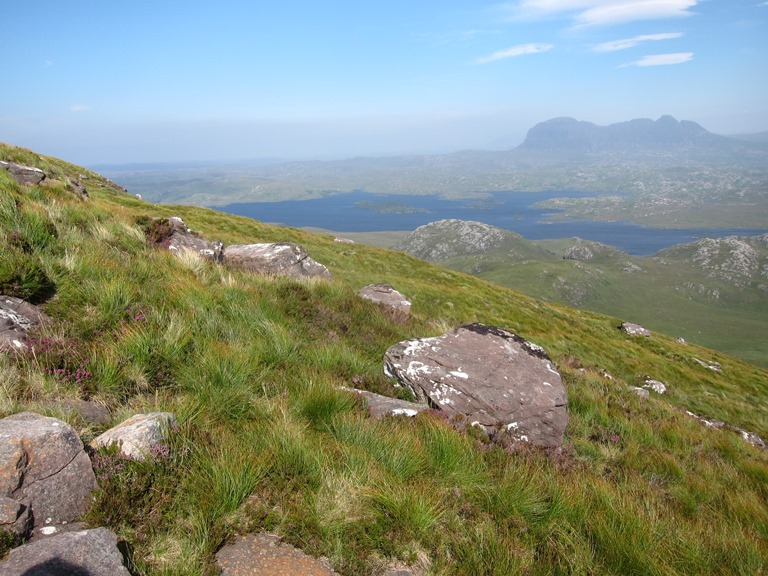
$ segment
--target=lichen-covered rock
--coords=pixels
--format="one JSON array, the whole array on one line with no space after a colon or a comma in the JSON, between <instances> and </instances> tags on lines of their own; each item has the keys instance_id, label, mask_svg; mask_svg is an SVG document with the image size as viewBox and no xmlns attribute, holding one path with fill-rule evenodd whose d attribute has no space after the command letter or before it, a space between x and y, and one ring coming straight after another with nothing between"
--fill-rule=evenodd
<instances>
[{"instance_id":1,"label":"lichen-covered rock","mask_svg":"<svg viewBox=\"0 0 768 576\"><path fill-rule=\"evenodd\" d=\"M46 538L36 538L26 544L12 550L5 561L0 561L0 573L7 576L131 576L126 560L118 547L117 535L105 528L67 532Z\"/></svg>"},{"instance_id":2,"label":"lichen-covered rock","mask_svg":"<svg viewBox=\"0 0 768 576\"><path fill-rule=\"evenodd\" d=\"M228 265L265 275L274 276L330 278L330 273L326 267L309 257L305 249L297 244L284 242L286 243L268 243L226 246L223 250L223 262Z\"/></svg>"},{"instance_id":3,"label":"lichen-covered rock","mask_svg":"<svg viewBox=\"0 0 768 576\"><path fill-rule=\"evenodd\" d=\"M542 348L506 330L479 324L458 327L442 336L401 342L388 349L385 355L385 372L404 386L408 386L420 400L439 410L465 416L471 424L480 426L490 432L504 428L515 438L543 446L553 447L561 444L568 418L566 407L567 395L559 374Z\"/></svg>"},{"instance_id":4,"label":"lichen-covered rock","mask_svg":"<svg viewBox=\"0 0 768 576\"><path fill-rule=\"evenodd\" d=\"M8 296L0 296L0 351L6 351L10 350L23 351L27 349L24 338L28 331L48 321L48 317L37 307L19 298Z\"/></svg>"},{"instance_id":5,"label":"lichen-covered rock","mask_svg":"<svg viewBox=\"0 0 768 576\"><path fill-rule=\"evenodd\" d=\"M75 431L66 422L32 413L26 412L13 415L0 420L0 497L12 498L31 508L35 526L71 522L85 512L91 503L91 492L97 486L90 459Z\"/></svg>"},{"instance_id":6,"label":"lichen-covered rock","mask_svg":"<svg viewBox=\"0 0 768 576\"><path fill-rule=\"evenodd\" d=\"M642 388L653 391L659 394L666 394L667 390L667 385L657 380L646 377L642 386Z\"/></svg>"},{"instance_id":7,"label":"lichen-covered rock","mask_svg":"<svg viewBox=\"0 0 768 576\"><path fill-rule=\"evenodd\" d=\"M411 417L415 416L420 412L430 409L428 405L421 403L416 403L389 397L363 390L344 388L347 390L361 397L365 400L368 410L371 416L378 419L387 416L402 416Z\"/></svg>"},{"instance_id":8,"label":"lichen-covered rock","mask_svg":"<svg viewBox=\"0 0 768 576\"><path fill-rule=\"evenodd\" d=\"M0 169L8 171L12 177L22 184L29 185L37 185L45 179L46 175L41 169L34 167L26 166L11 162L0 161Z\"/></svg>"},{"instance_id":9,"label":"lichen-covered rock","mask_svg":"<svg viewBox=\"0 0 768 576\"><path fill-rule=\"evenodd\" d=\"M122 455L135 460L143 460L151 456L153 447L163 442L167 437L169 430L175 423L175 418L172 413L164 412L156 412L145 414L136 414L120 424L106 431L91 442L93 448L107 447L116 443L120 448Z\"/></svg>"},{"instance_id":10,"label":"lichen-covered rock","mask_svg":"<svg viewBox=\"0 0 768 576\"><path fill-rule=\"evenodd\" d=\"M637 336L650 337L651 333L647 329L640 325L635 323L625 322L621 324L620 329L627 334L631 336Z\"/></svg>"},{"instance_id":11,"label":"lichen-covered rock","mask_svg":"<svg viewBox=\"0 0 768 576\"><path fill-rule=\"evenodd\" d=\"M371 284L361 289L357 294L362 298L387 307L405 316L410 316L412 303L405 298L405 296L388 284Z\"/></svg>"}]
</instances>

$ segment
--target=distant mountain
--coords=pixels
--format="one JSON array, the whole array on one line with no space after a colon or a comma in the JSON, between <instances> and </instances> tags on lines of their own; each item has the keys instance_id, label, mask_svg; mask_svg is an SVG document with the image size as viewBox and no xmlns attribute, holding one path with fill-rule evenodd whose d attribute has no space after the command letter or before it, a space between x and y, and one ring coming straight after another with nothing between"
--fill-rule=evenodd
<instances>
[{"instance_id":1,"label":"distant mountain","mask_svg":"<svg viewBox=\"0 0 768 576\"><path fill-rule=\"evenodd\" d=\"M757 143L768 143L768 131L762 131L764 132L752 133L748 133L731 135L730 137L734 139L746 142Z\"/></svg>"},{"instance_id":2,"label":"distant mountain","mask_svg":"<svg viewBox=\"0 0 768 576\"><path fill-rule=\"evenodd\" d=\"M709 153L714 152L743 153L750 147L743 142L711 133L695 122L685 120L679 121L666 114L657 120L637 119L603 126L567 117L554 118L540 123L530 129L525 140L516 150L523 153L530 152L558 157L593 153L614 154L619 153L637 155L652 154Z\"/></svg>"}]
</instances>

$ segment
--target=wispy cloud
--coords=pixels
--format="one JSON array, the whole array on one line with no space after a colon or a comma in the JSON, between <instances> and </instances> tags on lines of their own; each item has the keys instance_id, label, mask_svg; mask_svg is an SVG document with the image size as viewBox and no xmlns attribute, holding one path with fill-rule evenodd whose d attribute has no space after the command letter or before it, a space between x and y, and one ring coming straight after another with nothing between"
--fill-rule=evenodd
<instances>
[{"instance_id":1,"label":"wispy cloud","mask_svg":"<svg viewBox=\"0 0 768 576\"><path fill-rule=\"evenodd\" d=\"M549 51L554 47L552 44L540 43L530 43L515 46L495 52L489 55L476 60L476 64L484 64L504 59Z\"/></svg>"},{"instance_id":2,"label":"wispy cloud","mask_svg":"<svg viewBox=\"0 0 768 576\"><path fill-rule=\"evenodd\" d=\"M672 33L663 33L642 35L638 35L631 38L624 39L607 42L595 46L592 50L599 52L606 52L617 51L632 48L642 43L649 41L657 41L678 38L684 34L677 32Z\"/></svg>"},{"instance_id":3,"label":"wispy cloud","mask_svg":"<svg viewBox=\"0 0 768 576\"><path fill-rule=\"evenodd\" d=\"M91 109L90 106L82 104L74 104L70 106L70 111L73 112L78 113L87 111Z\"/></svg>"},{"instance_id":4,"label":"wispy cloud","mask_svg":"<svg viewBox=\"0 0 768 576\"><path fill-rule=\"evenodd\" d=\"M518 0L501 5L514 19L536 19L554 16L565 13L569 14L575 26L597 26L624 23L642 20L663 19L691 15L690 9L696 6L701 0Z\"/></svg>"},{"instance_id":5,"label":"wispy cloud","mask_svg":"<svg viewBox=\"0 0 768 576\"><path fill-rule=\"evenodd\" d=\"M693 59L694 54L691 52L684 52L680 53L672 53L666 54L648 55L636 61L622 65L622 67L628 67L632 66L643 67L669 65L679 64L687 62Z\"/></svg>"}]
</instances>

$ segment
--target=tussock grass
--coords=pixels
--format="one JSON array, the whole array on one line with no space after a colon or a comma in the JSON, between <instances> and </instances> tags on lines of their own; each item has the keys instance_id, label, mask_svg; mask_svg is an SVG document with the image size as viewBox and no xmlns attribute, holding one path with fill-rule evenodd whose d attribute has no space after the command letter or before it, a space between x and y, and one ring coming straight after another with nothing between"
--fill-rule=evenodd
<instances>
[{"instance_id":1,"label":"tussock grass","mask_svg":"<svg viewBox=\"0 0 768 576\"><path fill-rule=\"evenodd\" d=\"M684 346L663 335L637 340L618 332L618 319L541 302L471 277L381 249L335 243L332 238L190 207L150 205L122 192L97 175L57 160L0 144L0 157L42 167L54 180L42 187L21 187L0 171L0 275L16 282L26 268L42 275L27 290L52 318L52 324L33 337L52 337L59 344L36 356L0 356L0 416L31 408L64 417L90 438L105 427L85 426L73 412L53 407L56 399L90 399L110 407L115 423L135 412L171 410L180 422L156 460L127 464L108 451L94 457L101 484L86 522L110 527L132 544L139 572L150 575L213 574L213 553L234 534L270 530L310 554L328 557L339 574L371 575L390 565L410 565L434 575L586 574L758 574L765 571L768 546L768 454L745 443L734 431L709 429L685 414L684 409L768 437L768 372L692 344ZM512 330L544 347L561 373L568 392L570 420L560 452L493 444L482 434L431 412L412 418L371 419L355 396L337 389L343 385L403 396L382 373L382 353L399 340L436 335L474 320ZM290 241L302 244L313 258L330 266L334 279L323 282L268 278L222 268L192 255L174 255L148 245L137 223L147 218L178 215L202 235L232 243ZM355 294L362 286L389 282L413 301L413 319L399 323ZM670 394L643 400L627 390L647 376L667 382ZM65 181L87 172L88 200L68 190ZM86 385L51 375L49 369L90 371ZM698 365L692 357L720 362L722 373Z\"/></svg>"}]
</instances>

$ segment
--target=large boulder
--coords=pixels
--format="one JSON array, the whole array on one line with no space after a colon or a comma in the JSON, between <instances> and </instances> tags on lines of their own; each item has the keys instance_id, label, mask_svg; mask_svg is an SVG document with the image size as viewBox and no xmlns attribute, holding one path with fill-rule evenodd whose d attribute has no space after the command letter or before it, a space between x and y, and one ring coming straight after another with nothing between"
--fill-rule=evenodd
<instances>
[{"instance_id":1,"label":"large boulder","mask_svg":"<svg viewBox=\"0 0 768 576\"><path fill-rule=\"evenodd\" d=\"M385 355L385 372L410 388L417 397L434 408L453 414L464 415L472 425L479 425L491 433L504 428L517 439L548 447L560 446L568 419L566 407L567 395L559 374L542 348L506 330L479 324L470 324L453 330L439 337L425 338L401 342L388 349Z\"/></svg>"},{"instance_id":2,"label":"large boulder","mask_svg":"<svg viewBox=\"0 0 768 576\"><path fill-rule=\"evenodd\" d=\"M96 486L96 482L90 459L84 450L83 444L74 430L65 422L25 411L0 420L0 497L15 500L22 504L16 511L23 515L23 507L30 506L35 526L61 524L73 521L87 510L91 502L91 493ZM10 502L3 500L10 510Z\"/></svg>"},{"instance_id":3,"label":"large boulder","mask_svg":"<svg viewBox=\"0 0 768 576\"><path fill-rule=\"evenodd\" d=\"M174 414L166 412L155 412L146 414L136 414L120 424L106 431L91 442L93 448L106 447L115 444L119 446L122 454L130 459L139 460L144 460L152 456L153 447L161 443L167 438L169 430L176 422Z\"/></svg>"},{"instance_id":4,"label":"large boulder","mask_svg":"<svg viewBox=\"0 0 768 576\"><path fill-rule=\"evenodd\" d=\"M5 170L9 172L12 177L22 184L29 185L37 185L45 179L46 175L41 169L33 167L21 165L13 162L0 161L0 170Z\"/></svg>"},{"instance_id":5,"label":"large boulder","mask_svg":"<svg viewBox=\"0 0 768 576\"><path fill-rule=\"evenodd\" d=\"M96 529L65 532L46 538L37 538L24 545L12 550L5 561L0 561L0 573L6 576L132 576L127 567L128 563L121 552L116 535L105 527Z\"/></svg>"},{"instance_id":6,"label":"large boulder","mask_svg":"<svg viewBox=\"0 0 768 576\"><path fill-rule=\"evenodd\" d=\"M410 318L412 303L405 298L405 296L388 284L371 284L361 289L357 294L362 298L388 308L397 313Z\"/></svg>"},{"instance_id":7,"label":"large boulder","mask_svg":"<svg viewBox=\"0 0 768 576\"><path fill-rule=\"evenodd\" d=\"M330 273L326 267L310 258L304 248L294 243L282 242L284 243L267 243L226 246L223 251L223 262L228 265L271 276L310 277L330 278Z\"/></svg>"},{"instance_id":8,"label":"large boulder","mask_svg":"<svg viewBox=\"0 0 768 576\"><path fill-rule=\"evenodd\" d=\"M8 296L0 296L0 351L9 350L25 351L27 347L23 340L28 331L48 321L48 317L37 307L19 298Z\"/></svg>"}]
</instances>

